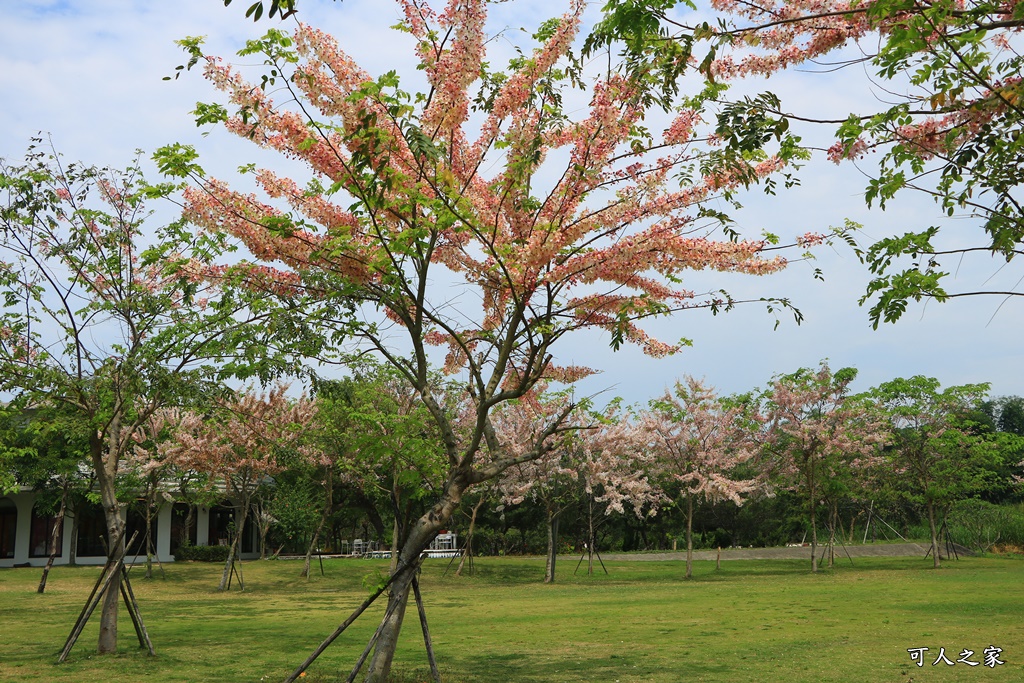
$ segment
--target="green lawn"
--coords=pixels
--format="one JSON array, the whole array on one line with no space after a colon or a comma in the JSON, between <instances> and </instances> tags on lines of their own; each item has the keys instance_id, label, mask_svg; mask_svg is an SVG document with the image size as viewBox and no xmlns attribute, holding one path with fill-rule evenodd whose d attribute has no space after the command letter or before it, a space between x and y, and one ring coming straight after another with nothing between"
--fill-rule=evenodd
<instances>
[{"instance_id":1,"label":"green lawn","mask_svg":"<svg viewBox=\"0 0 1024 683\"><path fill-rule=\"evenodd\" d=\"M845 682L1024 681L1024 560L988 557L949 562L937 572L922 558L858 559L856 564L811 576L804 561L731 561L716 572L713 562L696 562L694 580L684 581L681 562L608 562L609 576L572 576L573 561L561 563L558 584L541 585L542 563L534 559L480 558L472 577L442 576L447 560L428 561L422 581L435 646L445 683L600 681ZM55 568L46 595L35 594L38 569L0 569L0 681L183 683L281 681L363 598L384 562L355 560L325 560L326 577L298 578L299 563L290 561L253 562L245 564L246 592L216 593L219 566L203 564L167 565L166 580L132 581L158 655L140 655L128 615L122 612L121 655L103 658L94 654L97 614L65 665L53 664L98 572L98 568ZM380 617L383 604L373 607L314 664L304 682L343 681ZM428 680L417 618L410 611L396 664L396 681ZM1003 648L1003 667L931 666L942 646L953 661L965 647L974 651L977 662L990 644ZM913 666L906 649L929 646L924 667Z\"/></svg>"}]
</instances>

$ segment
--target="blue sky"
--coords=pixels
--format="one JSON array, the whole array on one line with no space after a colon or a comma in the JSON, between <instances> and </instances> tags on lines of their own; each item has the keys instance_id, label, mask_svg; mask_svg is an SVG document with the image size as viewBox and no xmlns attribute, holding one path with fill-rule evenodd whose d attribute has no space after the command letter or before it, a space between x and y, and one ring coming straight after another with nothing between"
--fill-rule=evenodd
<instances>
[{"instance_id":1,"label":"blue sky","mask_svg":"<svg viewBox=\"0 0 1024 683\"><path fill-rule=\"evenodd\" d=\"M588 364L603 371L583 385L584 392L604 389L631 402L645 402L685 373L703 377L726 393L764 385L774 375L828 359L833 367L852 365L860 369L860 390L897 376L923 374L937 377L944 384L990 381L995 394L1024 394L1024 366L1021 349L1023 301L974 296L944 304L913 305L900 323L871 331L866 310L856 304L869 278L848 248L822 249L813 264L795 263L784 273L766 278L698 278L692 287L699 290L727 286L736 297L789 296L806 316L800 327L784 316L779 329L761 307L752 305L715 317L705 312L684 313L652 324L650 330L668 340L689 337L695 346L669 359L648 359L634 348L611 353L605 337L595 334L580 336L559 348L559 362ZM237 0L227 9L218 0L178 0L174 3L103 0L51 2L24 0L6 8L0 27L1 157L21 158L31 136L45 130L67 159L125 167L139 148L148 156L158 146L177 141L197 146L208 169L221 178L236 178L234 169L247 162L280 164L245 142L218 130L204 136L188 115L196 101L216 99L214 93L196 73L163 82L185 58L172 41L190 35L206 35L210 53L228 56L272 25L265 19L256 26L242 17L249 0ZM741 228L755 235L764 230L786 236L826 229L849 218L865 225L861 242L932 224L942 224L952 243L978 243L981 229L970 220L944 218L928 199L908 194L893 201L886 211L866 210L863 199L864 176L857 168L815 159L801 171L802 185L769 198L752 192L738 218ZM396 6L380 0L301 0L302 19L331 32L372 74L394 69L416 82L407 38L387 28L399 19ZM790 111L843 114L877 108L880 95L858 71L829 75L796 72L779 75L756 88L777 91ZM986 255L962 263L950 290L978 289L992 275L987 287L1016 288L1019 274ZM544 18L563 12L559 3L517 0L492 6L494 27L534 27ZM808 138L827 147L824 131L807 131ZM811 278L814 266L825 271L824 283ZM493 47L507 52L509 40L498 39ZM594 2L588 15L592 20L599 4Z\"/></svg>"}]
</instances>

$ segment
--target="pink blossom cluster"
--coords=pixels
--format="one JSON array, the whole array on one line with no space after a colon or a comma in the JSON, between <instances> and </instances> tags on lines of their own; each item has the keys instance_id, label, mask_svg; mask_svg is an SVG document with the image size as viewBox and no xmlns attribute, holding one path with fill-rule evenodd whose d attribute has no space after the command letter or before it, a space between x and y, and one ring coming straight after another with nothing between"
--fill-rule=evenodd
<instances>
[{"instance_id":1,"label":"pink blossom cluster","mask_svg":"<svg viewBox=\"0 0 1024 683\"><path fill-rule=\"evenodd\" d=\"M341 187L337 197L315 193L269 171L259 171L256 181L273 203L234 191L216 180L184 193L189 217L202 227L234 234L268 269L247 272L255 284L270 289L276 277L285 292L300 285L300 273L319 268L367 289L389 319L404 327L423 319L427 344L448 346L445 369L455 372L492 347L485 340L518 334L535 319L527 311L546 311L558 331L592 327L618 331L655 357L672 353L679 347L652 338L639 326L653 302L673 310L707 304L677 282L688 271L713 270L755 275L774 273L788 265L784 258L763 256L763 241L721 242L693 235L695 206L783 169L785 161L775 156L741 169L718 169L681 188L673 175L680 167L697 166L702 157L694 142L700 114L681 110L651 149L636 150L635 128L644 117L631 82L614 73L595 83L584 114L553 120L549 112L558 105L536 86L564 59L578 33L585 1L575 0L547 39L496 90L493 106L475 134L470 132L468 106L485 57L484 0L450 0L440 13L423 0L399 0L405 27L418 42L418 55L431 88L407 119L396 120L381 97L355 96L371 78L325 33L304 25L294 35L299 61L293 81L307 107L328 124L313 126L293 107L282 106L216 59L208 59L205 75L248 115L228 121L229 130L307 164L317 178ZM398 294L379 285L392 279L398 264L421 258L449 270L478 291L481 309L470 324L454 323L443 306L418 301L409 291ZM554 185L538 195L533 178L555 149L567 152L567 162ZM440 156L428 159L406 139L412 124L429 139ZM375 184L372 215L351 211L352 199L368 196L371 174L389 181ZM590 371L582 368L548 368L547 376L568 381ZM510 357L509 377L516 378L527 366ZM372 172L355 173L350 161L368 160ZM289 232L268 227L288 221L297 226Z\"/></svg>"},{"instance_id":2,"label":"pink blossom cluster","mask_svg":"<svg viewBox=\"0 0 1024 683\"><path fill-rule=\"evenodd\" d=\"M751 75L768 76L795 65L821 57L850 43L867 39L871 35L887 36L894 31L904 31L907 14L895 13L880 19L868 19L872 2L851 2L832 0L773 0L753 3L740 0L712 0L713 8L739 19L728 34L732 52L719 55L710 68L712 74L721 78L737 78ZM1003 114L1018 96L1014 89L1006 90L1007 84L998 82L990 89L975 89L953 95L942 91L942 101L932 100L932 108L940 107L945 113L891 130L881 141L901 144L906 150L924 160L949 153L977 134L985 123ZM989 16L991 25L985 37L998 49L1010 49L1010 36L1021 33L1022 27L1012 19L1017 3L1011 0L993 9ZM931 32L922 37L926 44L937 44L964 31L962 12L952 12L946 18L932 14ZM834 162L861 158L868 149L868 143L859 139L848 145L838 142L828 149L828 158ZM965 0L958 0L954 5L961 10L967 7ZM878 48L866 46L866 51L873 54ZM916 8L908 7L907 13L914 13ZM1007 83L1020 79L1014 75Z\"/></svg>"},{"instance_id":3,"label":"pink blossom cluster","mask_svg":"<svg viewBox=\"0 0 1024 683\"><path fill-rule=\"evenodd\" d=\"M736 0L713 0L712 6L719 11L748 19L752 25L748 30L740 30L733 34L732 44L737 50L752 46L756 49L740 56L738 60L729 55L718 58L712 66L712 73L723 78L732 78L750 75L769 76L791 66L822 55L868 34L872 28L863 10L865 6L830 0L784 0L780 2L747 3Z\"/></svg>"},{"instance_id":4,"label":"pink blossom cluster","mask_svg":"<svg viewBox=\"0 0 1024 683\"><path fill-rule=\"evenodd\" d=\"M468 88L478 79L484 54L484 25L486 17L486 3L482 0L450 0L446 9L439 17L439 28L452 34L450 47L421 35L421 45L428 46L425 52L421 54L428 78L433 90L431 98L422 115L422 124L429 130L447 131L447 137L458 136L457 130L467 119L469 111Z\"/></svg>"},{"instance_id":5,"label":"pink blossom cluster","mask_svg":"<svg viewBox=\"0 0 1024 683\"><path fill-rule=\"evenodd\" d=\"M866 154L868 147L867 142L862 138L859 137L849 144L845 144L842 142L837 142L828 148L827 155L830 160L837 164L844 160L849 160L862 158Z\"/></svg>"},{"instance_id":6,"label":"pink blossom cluster","mask_svg":"<svg viewBox=\"0 0 1024 683\"><path fill-rule=\"evenodd\" d=\"M701 121L699 113L690 109L683 109L673 120L668 129L664 132L663 139L665 144L672 145L682 145L690 141L693 135L694 129Z\"/></svg>"},{"instance_id":7,"label":"pink blossom cluster","mask_svg":"<svg viewBox=\"0 0 1024 683\"><path fill-rule=\"evenodd\" d=\"M658 474L662 481L674 481L682 484L683 494L712 502L728 500L738 505L742 504L744 496L758 488L762 484L756 479L745 480L736 479L733 472L737 467L753 458L758 445L752 437L751 430L739 419L745 415L740 407L726 408L718 399L715 390L694 377L686 377L682 382L676 382L674 389L652 403L650 409L642 413L639 426L648 449L655 454Z\"/></svg>"},{"instance_id":8,"label":"pink blossom cluster","mask_svg":"<svg viewBox=\"0 0 1024 683\"><path fill-rule=\"evenodd\" d=\"M324 454L306 441L308 430L317 414L316 403L304 395L296 399L287 397L287 385L279 384L263 394L247 391L221 403L216 417L211 419L187 410L169 409L158 411L133 437L137 443L135 457L147 463L147 469L170 466L209 474L222 480L232 489L241 490L258 484L262 477L280 472L283 466L274 456L283 448L291 448L311 462L318 461Z\"/></svg>"},{"instance_id":9,"label":"pink blossom cluster","mask_svg":"<svg viewBox=\"0 0 1024 683\"><path fill-rule=\"evenodd\" d=\"M819 245L823 243L826 237L825 235L818 233L808 232L797 237L796 240L798 246L805 248Z\"/></svg>"}]
</instances>

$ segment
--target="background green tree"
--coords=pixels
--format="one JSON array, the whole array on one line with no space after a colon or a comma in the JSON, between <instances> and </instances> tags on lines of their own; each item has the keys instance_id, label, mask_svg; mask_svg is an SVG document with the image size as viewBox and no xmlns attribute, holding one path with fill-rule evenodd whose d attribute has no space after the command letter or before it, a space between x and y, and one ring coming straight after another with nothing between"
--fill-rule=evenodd
<instances>
[{"instance_id":1,"label":"background green tree","mask_svg":"<svg viewBox=\"0 0 1024 683\"><path fill-rule=\"evenodd\" d=\"M869 393L880 405L891 426L892 449L887 452L904 496L925 509L931 534L931 551L935 568L940 566L939 528L946 511L957 500L981 492L992 476L991 467L995 453L993 443L974 430L976 423L963 416L987 393L988 384L954 386L941 390L938 379L917 376L907 379L899 378L883 383Z\"/></svg>"}]
</instances>

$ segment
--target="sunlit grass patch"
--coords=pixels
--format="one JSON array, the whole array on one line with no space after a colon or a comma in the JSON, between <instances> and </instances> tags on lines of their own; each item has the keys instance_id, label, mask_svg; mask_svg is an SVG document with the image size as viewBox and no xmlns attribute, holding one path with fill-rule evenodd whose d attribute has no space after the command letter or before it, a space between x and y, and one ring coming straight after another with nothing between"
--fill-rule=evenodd
<instances>
[{"instance_id":1,"label":"sunlit grass patch","mask_svg":"<svg viewBox=\"0 0 1024 683\"><path fill-rule=\"evenodd\" d=\"M813 576L802 561L731 561L716 571L714 562L695 562L693 580L684 580L682 562L606 562L609 574L571 573L575 563L561 562L557 583L542 585L543 563L535 559L478 558L473 576L444 575L446 562L428 562L422 576L425 603L443 678L448 683L498 683L564 681L783 681L789 683L832 681L1024 681L1024 564L1018 559L987 557L949 562L936 572L921 558L861 558ZM46 595L35 594L38 569L0 570L0 681L213 682L280 681L367 596L366 581L387 567L383 561L325 560L323 577L317 565L309 582L299 577L300 563L281 561L245 563L246 592L217 593L218 566L202 564L167 564L166 579L132 580L158 656L141 654L126 614L121 620L120 653L115 657L95 656L96 623L91 623L66 664L55 665L56 656L97 575L98 568L54 568ZM313 665L303 682L327 683L344 680L383 612L383 604L374 606ZM395 681L417 683L429 678L417 616L410 609L396 659ZM1003 648L1003 666L914 666L906 648L927 646L932 660L944 646L947 653L975 649L976 661L990 644Z\"/></svg>"}]
</instances>

